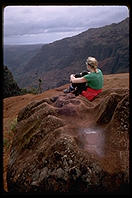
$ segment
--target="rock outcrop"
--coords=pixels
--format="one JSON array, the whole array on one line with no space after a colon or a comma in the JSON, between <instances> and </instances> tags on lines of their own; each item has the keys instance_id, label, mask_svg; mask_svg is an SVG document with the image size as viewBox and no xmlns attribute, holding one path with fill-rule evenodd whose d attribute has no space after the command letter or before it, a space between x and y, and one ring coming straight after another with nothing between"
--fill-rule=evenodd
<instances>
[{"instance_id":1,"label":"rock outcrop","mask_svg":"<svg viewBox=\"0 0 132 198\"><path fill-rule=\"evenodd\" d=\"M123 193L123 189L125 189L125 193L128 193L129 181L129 89L109 89L101 93L91 102L81 96L76 97L72 94L62 95L33 102L20 111L17 119L18 121L11 150L7 174L8 192L76 192L80 193L85 192L92 194L107 193Z\"/></svg>"}]
</instances>

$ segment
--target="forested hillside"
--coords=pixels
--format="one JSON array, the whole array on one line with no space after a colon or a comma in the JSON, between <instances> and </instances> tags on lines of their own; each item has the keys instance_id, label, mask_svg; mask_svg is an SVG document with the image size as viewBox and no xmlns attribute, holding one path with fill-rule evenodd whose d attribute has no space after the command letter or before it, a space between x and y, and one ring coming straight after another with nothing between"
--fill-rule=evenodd
<instances>
[{"instance_id":1,"label":"forested hillside","mask_svg":"<svg viewBox=\"0 0 132 198\"><path fill-rule=\"evenodd\" d=\"M8 66L4 66L3 70L4 74L3 77L4 75L3 86L3 98L9 97L12 96L16 96L20 94L21 92L21 90L18 86L15 80L14 79L12 74L7 67Z\"/></svg>"}]
</instances>

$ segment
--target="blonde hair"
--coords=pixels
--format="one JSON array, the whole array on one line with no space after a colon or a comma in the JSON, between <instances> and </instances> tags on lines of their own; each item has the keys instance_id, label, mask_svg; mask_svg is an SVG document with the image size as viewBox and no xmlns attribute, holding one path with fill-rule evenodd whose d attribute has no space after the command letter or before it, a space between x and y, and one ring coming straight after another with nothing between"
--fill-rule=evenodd
<instances>
[{"instance_id":1,"label":"blonde hair","mask_svg":"<svg viewBox=\"0 0 132 198\"><path fill-rule=\"evenodd\" d=\"M93 68L96 69L98 66L98 61L93 57L88 57L86 61L87 65L89 65Z\"/></svg>"}]
</instances>

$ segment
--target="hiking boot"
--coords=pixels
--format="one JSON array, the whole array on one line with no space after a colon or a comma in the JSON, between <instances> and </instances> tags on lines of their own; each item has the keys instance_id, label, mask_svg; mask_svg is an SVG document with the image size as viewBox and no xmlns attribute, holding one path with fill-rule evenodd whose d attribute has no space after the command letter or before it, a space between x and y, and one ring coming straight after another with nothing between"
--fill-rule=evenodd
<instances>
[{"instance_id":1,"label":"hiking boot","mask_svg":"<svg viewBox=\"0 0 132 198\"><path fill-rule=\"evenodd\" d=\"M63 92L66 93L70 93L74 91L76 90L74 89L76 88L72 87L72 84L69 88L64 90Z\"/></svg>"},{"instance_id":2,"label":"hiking boot","mask_svg":"<svg viewBox=\"0 0 132 198\"><path fill-rule=\"evenodd\" d=\"M68 89L70 88L66 89L62 92L66 93L70 93L70 89Z\"/></svg>"},{"instance_id":3,"label":"hiking boot","mask_svg":"<svg viewBox=\"0 0 132 198\"><path fill-rule=\"evenodd\" d=\"M75 89L71 84L69 88L70 92L71 92L75 90Z\"/></svg>"}]
</instances>

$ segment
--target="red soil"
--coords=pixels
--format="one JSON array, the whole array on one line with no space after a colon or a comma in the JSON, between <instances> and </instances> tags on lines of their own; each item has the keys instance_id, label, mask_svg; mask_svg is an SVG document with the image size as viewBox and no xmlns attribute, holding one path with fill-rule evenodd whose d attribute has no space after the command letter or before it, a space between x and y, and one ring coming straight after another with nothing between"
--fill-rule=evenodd
<instances>
[{"instance_id":1,"label":"red soil","mask_svg":"<svg viewBox=\"0 0 132 198\"><path fill-rule=\"evenodd\" d=\"M4 190L7 191L6 174L8 161L9 157L10 147L12 140L13 134L11 130L12 120L13 122L16 117L17 119L18 112L23 108L29 103L36 100L40 100L44 98L48 98L54 96L56 96L62 94L64 89L68 87L68 85L64 85L66 86L59 87L59 88L46 91L41 94L36 95L30 94L23 95L21 96L17 96L6 98L3 101L3 139L8 141L9 145L9 147L8 148L6 144L4 147L3 164L3 170ZM103 90L105 90L109 88L128 88L129 86L129 74L127 73L121 73L123 74L105 75L104 78L104 86ZM95 144L95 140L94 138L95 134L93 132L93 140L92 138L93 144ZM100 150L100 154L103 154L102 151L103 150ZM103 141L101 138L100 141ZM97 148L92 148L95 149Z\"/></svg>"}]
</instances>

